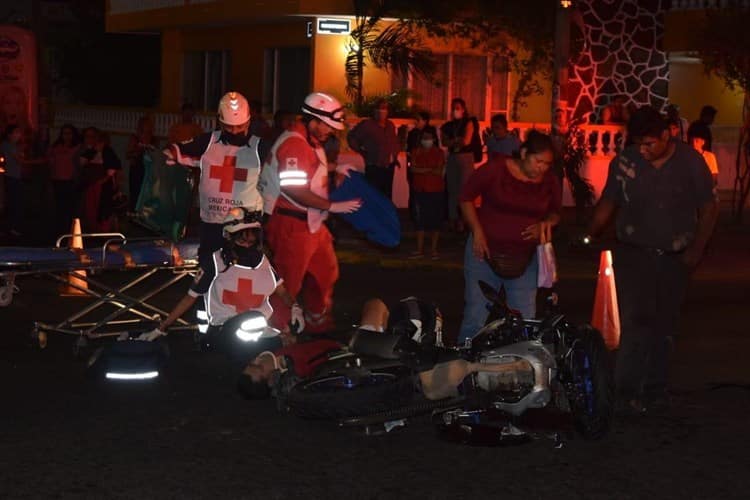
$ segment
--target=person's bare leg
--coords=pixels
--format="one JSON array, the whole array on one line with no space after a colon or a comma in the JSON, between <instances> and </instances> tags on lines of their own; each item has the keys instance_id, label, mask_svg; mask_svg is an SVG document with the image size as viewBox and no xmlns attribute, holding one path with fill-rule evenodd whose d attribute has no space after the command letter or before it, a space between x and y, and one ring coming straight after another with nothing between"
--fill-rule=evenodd
<instances>
[{"instance_id":1,"label":"person's bare leg","mask_svg":"<svg viewBox=\"0 0 750 500\"><path fill-rule=\"evenodd\" d=\"M439 239L439 231L433 231L431 234L431 252L433 256L437 256L438 254L438 250L437 250Z\"/></svg>"},{"instance_id":2,"label":"person's bare leg","mask_svg":"<svg viewBox=\"0 0 750 500\"><path fill-rule=\"evenodd\" d=\"M418 254L422 254L424 250L424 243L425 231L421 230L420 230L416 232L417 238L417 248L416 253Z\"/></svg>"},{"instance_id":3,"label":"person's bare leg","mask_svg":"<svg viewBox=\"0 0 750 500\"><path fill-rule=\"evenodd\" d=\"M364 303L360 320L360 325L365 325L373 327L380 331L384 330L388 322L389 314L388 308L382 300L378 299L371 299Z\"/></svg>"}]
</instances>

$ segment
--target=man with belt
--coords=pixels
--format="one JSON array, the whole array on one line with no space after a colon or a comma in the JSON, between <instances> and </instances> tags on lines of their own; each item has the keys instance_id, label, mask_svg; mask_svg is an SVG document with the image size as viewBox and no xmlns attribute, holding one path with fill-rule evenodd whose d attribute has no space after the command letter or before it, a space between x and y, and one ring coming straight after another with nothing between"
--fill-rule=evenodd
<instances>
[{"instance_id":1,"label":"man with belt","mask_svg":"<svg viewBox=\"0 0 750 500\"><path fill-rule=\"evenodd\" d=\"M655 109L643 106L628 121L628 136L634 143L621 152L610 164L608 178L600 200L595 210L589 232L594 237L601 232L616 211L616 231L618 243L615 250L614 261L622 331L616 369L616 382L621 413L640 413L650 406L656 407L669 401L666 393L669 339L675 334L690 271L698 264L713 230L718 213L718 205L710 171L702 157L688 145L670 138L667 123Z\"/></svg>"},{"instance_id":2,"label":"man with belt","mask_svg":"<svg viewBox=\"0 0 750 500\"><path fill-rule=\"evenodd\" d=\"M350 213L359 209L361 201L357 199L341 202L329 202L328 197L328 175L326 157L323 145L333 131L344 129L344 111L339 101L324 93L312 93L304 100L302 122L281 134L272 147L263 169L260 184L263 197L264 211L270 215L266 228L267 239L277 269L291 295L297 297L301 294L306 314L307 333L314 333L329 330L333 327L331 313L333 290L339 271L331 235L323 223L329 213ZM281 316L285 309L282 304L273 304ZM342 171L346 175L346 166L341 166Z\"/></svg>"},{"instance_id":3,"label":"man with belt","mask_svg":"<svg viewBox=\"0 0 750 500\"><path fill-rule=\"evenodd\" d=\"M250 110L247 100L237 92L229 92L220 99L217 118L220 126L220 130L200 135L189 141L170 145L165 151L168 164L179 164L201 168L199 190L201 223L200 234L199 260L203 263L210 260L212 254L223 246L222 223L228 211L236 207L244 207L251 211L262 211L262 200L256 188L260 170L260 161L258 152L259 138L249 134Z\"/></svg>"}]
</instances>

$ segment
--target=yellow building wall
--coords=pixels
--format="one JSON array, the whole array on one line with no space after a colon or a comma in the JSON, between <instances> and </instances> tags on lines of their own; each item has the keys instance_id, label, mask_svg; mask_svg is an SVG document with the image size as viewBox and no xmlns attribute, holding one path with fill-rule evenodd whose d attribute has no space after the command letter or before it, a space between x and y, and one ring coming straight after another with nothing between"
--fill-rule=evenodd
<instances>
[{"instance_id":1,"label":"yellow building wall","mask_svg":"<svg viewBox=\"0 0 750 500\"><path fill-rule=\"evenodd\" d=\"M242 93L250 99L262 99L263 93L264 50L270 48L295 47L310 46L311 42L306 36L306 22L305 18L288 22L271 24L257 24L196 30L165 30L162 36L162 59L161 108L165 111L177 111L181 104L181 70L184 51L230 50L229 87Z\"/></svg>"},{"instance_id":2,"label":"yellow building wall","mask_svg":"<svg viewBox=\"0 0 750 500\"><path fill-rule=\"evenodd\" d=\"M740 126L742 121L742 93L728 90L720 79L706 75L701 62L670 62L669 102L677 104L680 108L681 116L692 122L698 118L702 105L713 105L718 111L714 126Z\"/></svg>"},{"instance_id":3,"label":"yellow building wall","mask_svg":"<svg viewBox=\"0 0 750 500\"><path fill-rule=\"evenodd\" d=\"M313 47L313 90L327 92L345 101L349 101L345 93L346 81L344 69L350 36L341 35L314 34ZM531 96L526 101L526 106L520 109L520 121L531 122L550 122L550 110L551 82L543 82L545 94L538 96ZM425 37L424 46L436 54L446 54L487 55L486 51L470 47L468 42L457 40L443 40ZM391 75L386 71L367 65L364 71L364 95L369 96L387 93L392 90ZM509 106L517 85L516 74L510 73Z\"/></svg>"}]
</instances>

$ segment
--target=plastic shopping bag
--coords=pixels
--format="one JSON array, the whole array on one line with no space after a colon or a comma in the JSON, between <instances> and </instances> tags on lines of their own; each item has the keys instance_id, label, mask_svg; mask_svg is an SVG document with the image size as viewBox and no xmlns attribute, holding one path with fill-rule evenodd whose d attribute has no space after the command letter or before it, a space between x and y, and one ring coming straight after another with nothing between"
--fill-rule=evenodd
<instances>
[{"instance_id":1,"label":"plastic shopping bag","mask_svg":"<svg viewBox=\"0 0 750 500\"><path fill-rule=\"evenodd\" d=\"M557 280L556 260L553 245L548 242L537 246L538 270L538 288L552 288Z\"/></svg>"}]
</instances>

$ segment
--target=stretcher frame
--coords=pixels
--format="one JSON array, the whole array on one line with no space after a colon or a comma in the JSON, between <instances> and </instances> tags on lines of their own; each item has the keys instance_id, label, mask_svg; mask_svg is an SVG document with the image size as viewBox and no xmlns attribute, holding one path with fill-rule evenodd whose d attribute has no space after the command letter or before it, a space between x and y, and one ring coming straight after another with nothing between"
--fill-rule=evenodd
<instances>
[{"instance_id":1,"label":"stretcher frame","mask_svg":"<svg viewBox=\"0 0 750 500\"><path fill-rule=\"evenodd\" d=\"M47 333L55 333L78 337L73 349L76 354L92 340L108 337L116 337L143 327L145 323L152 324L167 316L168 312L151 303L155 298L187 277L193 278L199 270L197 258L183 259L176 252L176 244L170 241L170 259L162 264L130 264L125 266L107 265L107 254L119 250L112 250L111 246L137 242L166 242L165 238L153 237L129 238L120 233L63 234L56 242L56 247L60 248L63 241L79 236L83 238L107 238L101 249L101 263L71 263L63 268L40 270L28 269L30 263L1 263L4 268L18 267L18 270L0 271L4 287L14 288L16 276L31 275L42 276L80 291L84 297L94 298L95 300L58 323L34 322L31 335L42 346L46 344ZM108 270L123 270L138 273L121 285L107 285L91 275ZM125 292L159 273L167 276L160 284L137 296ZM197 325L180 317L169 331L197 331ZM114 306L115 310L98 319L91 318L93 313L106 305ZM125 314L131 314L129 319L121 319Z\"/></svg>"}]
</instances>

